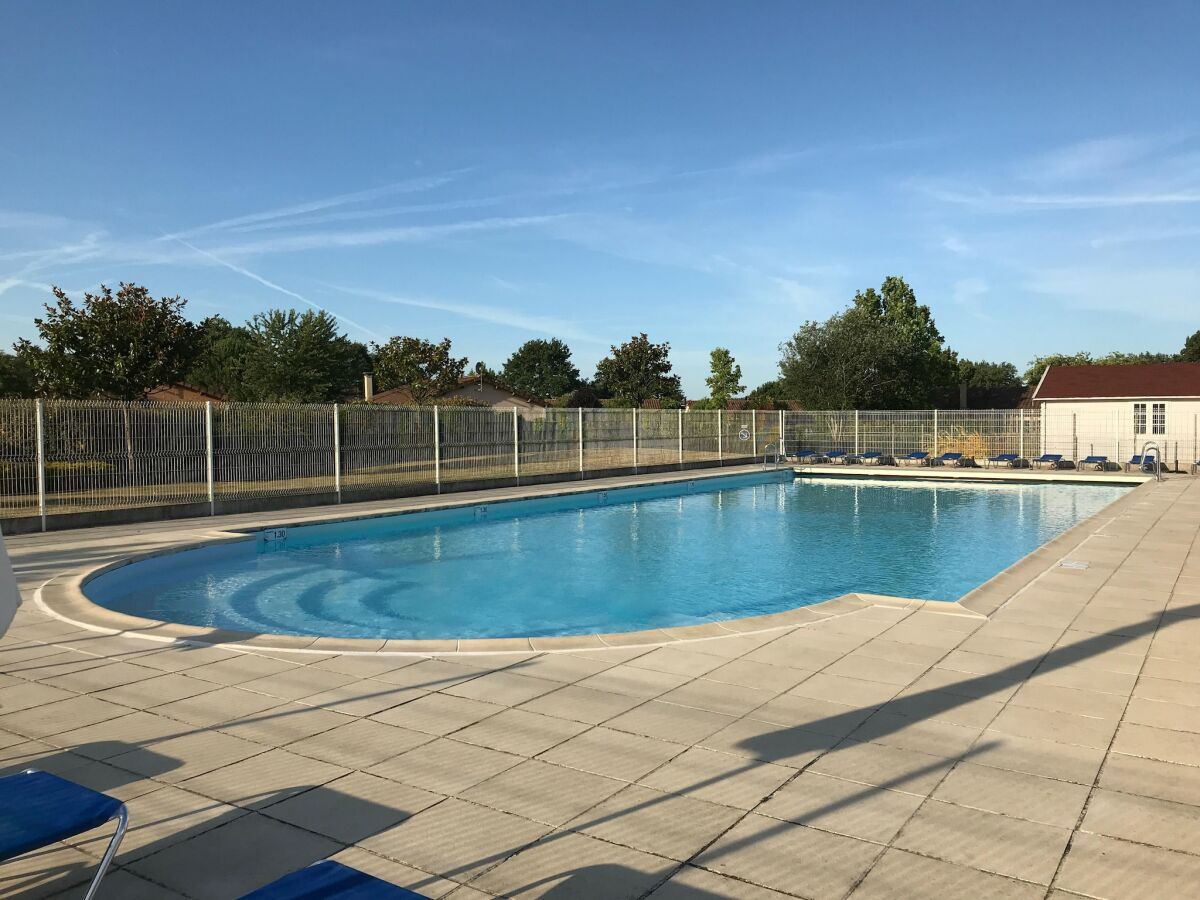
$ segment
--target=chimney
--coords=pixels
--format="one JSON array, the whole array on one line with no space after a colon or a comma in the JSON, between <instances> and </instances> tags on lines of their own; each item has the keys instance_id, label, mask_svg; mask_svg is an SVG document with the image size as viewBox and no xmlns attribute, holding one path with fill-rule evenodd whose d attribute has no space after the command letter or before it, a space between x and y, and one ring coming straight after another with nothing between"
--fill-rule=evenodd
<instances>
[{"instance_id":1,"label":"chimney","mask_svg":"<svg viewBox=\"0 0 1200 900\"><path fill-rule=\"evenodd\" d=\"M373 374L369 373L363 373L363 397L366 402L372 402L374 395L374 389Z\"/></svg>"},{"instance_id":2,"label":"chimney","mask_svg":"<svg viewBox=\"0 0 1200 900\"><path fill-rule=\"evenodd\" d=\"M964 410L968 409L968 385L965 383L960 383L959 388L959 403L960 409Z\"/></svg>"}]
</instances>

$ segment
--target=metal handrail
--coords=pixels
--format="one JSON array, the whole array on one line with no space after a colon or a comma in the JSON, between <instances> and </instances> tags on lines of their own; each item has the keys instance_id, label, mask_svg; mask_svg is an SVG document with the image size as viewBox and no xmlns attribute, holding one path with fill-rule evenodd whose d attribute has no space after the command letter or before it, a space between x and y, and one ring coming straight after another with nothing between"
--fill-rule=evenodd
<instances>
[{"instance_id":1,"label":"metal handrail","mask_svg":"<svg viewBox=\"0 0 1200 900\"><path fill-rule=\"evenodd\" d=\"M1162 451L1157 442L1150 440L1143 443L1140 455L1141 465L1143 471L1147 469L1146 456L1148 448L1153 448L1155 452L1153 459L1153 471L1156 481L1162 481Z\"/></svg>"},{"instance_id":2,"label":"metal handrail","mask_svg":"<svg viewBox=\"0 0 1200 900\"><path fill-rule=\"evenodd\" d=\"M779 442L769 442L764 448L762 468L766 470L768 463L768 458L770 457L773 447L774 451L774 463L773 468L778 468L780 464L782 457L780 450Z\"/></svg>"}]
</instances>

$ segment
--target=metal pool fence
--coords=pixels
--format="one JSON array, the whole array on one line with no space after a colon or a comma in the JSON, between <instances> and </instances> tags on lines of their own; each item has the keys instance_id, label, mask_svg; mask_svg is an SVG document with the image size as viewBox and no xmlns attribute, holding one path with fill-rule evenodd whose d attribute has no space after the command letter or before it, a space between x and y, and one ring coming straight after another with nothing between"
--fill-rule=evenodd
<instances>
[{"instance_id":1,"label":"metal pool fence","mask_svg":"<svg viewBox=\"0 0 1200 900\"><path fill-rule=\"evenodd\" d=\"M1123 412L1053 413L1032 410L922 411L699 411L600 408L532 410L361 405L0 400L0 518L25 530L57 517L112 512L105 522L164 515L152 509L173 507L178 515L435 492L470 487L733 464L762 459L777 449L792 457L800 451L956 452L983 462L989 455L1059 453L1069 460L1099 454L1123 463L1148 439L1158 441L1165 465L1185 468L1200 457L1195 414L1140 426Z\"/></svg>"}]
</instances>

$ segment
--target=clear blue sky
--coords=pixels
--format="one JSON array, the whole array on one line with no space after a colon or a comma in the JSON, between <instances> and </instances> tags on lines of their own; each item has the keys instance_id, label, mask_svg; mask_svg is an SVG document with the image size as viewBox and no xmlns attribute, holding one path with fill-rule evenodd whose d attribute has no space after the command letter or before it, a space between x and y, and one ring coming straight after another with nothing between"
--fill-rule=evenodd
<instances>
[{"instance_id":1,"label":"clear blue sky","mask_svg":"<svg viewBox=\"0 0 1200 900\"><path fill-rule=\"evenodd\" d=\"M890 273L909 279L955 349L968 356L1017 362L1052 351L1175 350L1200 324L1200 75L1198 3L529 3L100 3L7 1L0 5L0 342L33 333L31 320L55 283L73 294L123 280L189 298L194 317L220 313L236 322L265 307L319 305L340 316L352 337L450 336L461 354L496 365L528 337L562 336L587 375L610 345L640 331L669 342L689 395L701 396L710 348L731 347L751 385L774 376L778 345L805 319L822 319Z\"/></svg>"}]
</instances>

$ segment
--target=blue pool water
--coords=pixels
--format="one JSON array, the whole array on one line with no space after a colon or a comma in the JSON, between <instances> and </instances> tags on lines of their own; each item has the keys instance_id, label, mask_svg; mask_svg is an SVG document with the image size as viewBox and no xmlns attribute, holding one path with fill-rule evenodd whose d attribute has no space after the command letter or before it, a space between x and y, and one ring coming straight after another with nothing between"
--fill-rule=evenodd
<instances>
[{"instance_id":1,"label":"blue pool water","mask_svg":"<svg viewBox=\"0 0 1200 900\"><path fill-rule=\"evenodd\" d=\"M98 604L134 615L207 627L270 633L382 638L538 636L629 631L777 612L855 591L942 600L957 599L1043 543L1118 498L1128 488L1100 485L903 482L790 477L790 471L725 478L288 529L280 542L262 539L194 550L134 563L100 576L85 586L87 595Z\"/></svg>"}]
</instances>

